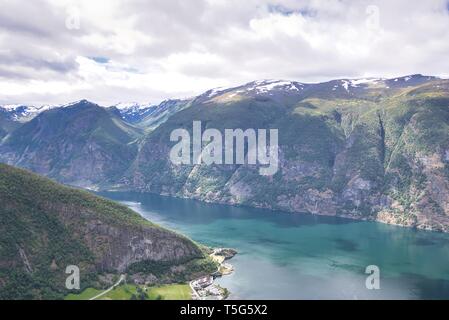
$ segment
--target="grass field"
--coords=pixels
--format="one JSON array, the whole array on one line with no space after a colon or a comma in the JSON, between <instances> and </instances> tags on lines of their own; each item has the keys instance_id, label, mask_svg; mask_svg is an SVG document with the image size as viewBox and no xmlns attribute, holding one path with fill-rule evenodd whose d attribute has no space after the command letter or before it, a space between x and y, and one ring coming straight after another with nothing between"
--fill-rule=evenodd
<instances>
[{"instance_id":1,"label":"grass field","mask_svg":"<svg viewBox=\"0 0 449 320\"><path fill-rule=\"evenodd\" d=\"M159 287L153 287L149 289L148 295L151 300L157 299L159 295L163 300L191 300L191 290L189 284L174 284L172 285L166 285Z\"/></svg>"},{"instance_id":2,"label":"grass field","mask_svg":"<svg viewBox=\"0 0 449 320\"><path fill-rule=\"evenodd\" d=\"M157 287L150 287L144 292L146 295L146 300L191 300L191 290L188 284L172 284L170 285L165 285ZM143 290L143 286L126 284L124 285L120 285L99 298L99 300L131 300L133 296L135 297L139 297L138 287ZM87 300L97 295L103 291L91 288L88 288L79 294L69 294L64 300Z\"/></svg>"},{"instance_id":3,"label":"grass field","mask_svg":"<svg viewBox=\"0 0 449 320\"><path fill-rule=\"evenodd\" d=\"M99 300L130 300L134 294L135 295L137 296L137 287L139 286L124 284L126 285L121 285L115 288L103 296L100 297Z\"/></svg>"},{"instance_id":4,"label":"grass field","mask_svg":"<svg viewBox=\"0 0 449 320\"><path fill-rule=\"evenodd\" d=\"M95 296L103 291L104 290L100 290L92 288L86 288L82 293L78 294L70 294L65 297L65 300L87 300Z\"/></svg>"}]
</instances>

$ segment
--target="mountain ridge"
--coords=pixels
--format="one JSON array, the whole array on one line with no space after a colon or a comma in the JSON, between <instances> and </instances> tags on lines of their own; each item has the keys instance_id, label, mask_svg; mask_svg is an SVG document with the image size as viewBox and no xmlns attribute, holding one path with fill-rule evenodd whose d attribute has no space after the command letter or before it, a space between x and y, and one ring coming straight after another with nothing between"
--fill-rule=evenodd
<instances>
[{"instance_id":1,"label":"mountain ridge","mask_svg":"<svg viewBox=\"0 0 449 320\"><path fill-rule=\"evenodd\" d=\"M416 84L416 78L419 81L423 79L432 80L445 80L445 78L434 76L430 76L419 74L411 74L409 75L391 78L378 78L374 77L362 78L343 78L321 82L302 82L293 80L271 79L265 79L255 80L242 85L210 89L199 95L193 98L194 99L202 96L217 92L223 92L245 87L249 85L260 84L268 85L272 84L274 87L279 83L302 86L308 86L319 85L338 82L342 82L343 87L347 86L343 83L347 82L348 86L355 87L375 82L381 82L401 84ZM85 99L79 100L61 104L46 104L38 106L23 104L0 104L0 112L10 113L11 117L19 121L28 121L38 114L51 109L61 108L79 103L85 101L93 103ZM150 109L158 107L171 101L189 101L193 99L177 98L164 100L158 104L131 102L121 102L108 106L104 106L104 108L116 108L121 111L125 121L130 114L129 122L134 123L139 122L144 116L139 115L137 119L133 119L132 114L141 112L146 116L146 112ZM412 83L408 81L413 80Z\"/></svg>"},{"instance_id":2,"label":"mountain ridge","mask_svg":"<svg viewBox=\"0 0 449 320\"><path fill-rule=\"evenodd\" d=\"M239 204L293 212L305 212L379 221L434 230L448 231L449 197L447 153L449 149L449 81L418 75L407 80L390 81L400 84L376 86L365 84L366 88L354 88L353 92L344 87L344 80L337 80L299 90L257 90L252 83L239 87L206 93L195 100L190 107L172 116L151 135L146 137L132 168L122 180L123 188L229 204ZM228 165L197 165L173 166L166 157L172 145L167 137L174 128L183 128L192 133L192 122L202 120L208 128L222 129L227 128L279 128L281 171L272 178L259 177L257 167ZM341 89L333 90L337 83Z\"/></svg>"},{"instance_id":3,"label":"mountain ridge","mask_svg":"<svg viewBox=\"0 0 449 320\"><path fill-rule=\"evenodd\" d=\"M365 79L351 80L341 79L315 84L276 80L255 81L232 88L212 89L190 100L179 101L167 108L161 103L162 117L153 127L155 117L139 127L144 131L134 142L135 151L120 171L112 175L106 174L89 183L103 189L134 190L236 205L240 204L286 211L345 216L357 219L366 219L434 230L449 231L449 171L448 167L449 155L449 80L419 74L390 79ZM280 171L272 178L263 178L256 174L258 166L236 165L211 166L197 165L176 166L169 162L168 155L173 144L169 138L171 130L182 128L192 131L192 121L203 121L206 128L226 129L279 128ZM0 160L5 161L5 142L0 147ZM27 165L29 161L22 164L11 160L10 164Z\"/></svg>"},{"instance_id":4,"label":"mountain ridge","mask_svg":"<svg viewBox=\"0 0 449 320\"><path fill-rule=\"evenodd\" d=\"M60 181L74 185L83 185L85 181L91 180L92 184L98 183L106 177L125 170L128 163L135 155L138 149L136 141L141 135L140 129L130 126L108 110L85 100L77 103L46 111L26 123L4 139L0 149L2 159L7 163L28 168L38 173L52 177Z\"/></svg>"}]
</instances>

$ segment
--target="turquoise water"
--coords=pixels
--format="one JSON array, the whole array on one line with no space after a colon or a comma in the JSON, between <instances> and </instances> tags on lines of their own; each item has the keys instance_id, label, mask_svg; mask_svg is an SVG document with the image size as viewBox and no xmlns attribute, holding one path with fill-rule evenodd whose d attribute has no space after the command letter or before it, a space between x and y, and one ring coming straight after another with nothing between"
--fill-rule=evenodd
<instances>
[{"instance_id":1,"label":"turquoise water","mask_svg":"<svg viewBox=\"0 0 449 320\"><path fill-rule=\"evenodd\" d=\"M102 193L102 195L125 204L153 222L180 232L199 242L210 246L231 247L237 249L239 253L230 261L236 272L217 281L232 292L231 298L254 299L449 299L449 234L433 233L371 222L354 221L346 219L279 212L252 208L207 204L192 200L178 199L147 194L125 193ZM377 265L380 269L380 290L367 290L365 284L366 276L365 269L368 265Z\"/></svg>"}]
</instances>

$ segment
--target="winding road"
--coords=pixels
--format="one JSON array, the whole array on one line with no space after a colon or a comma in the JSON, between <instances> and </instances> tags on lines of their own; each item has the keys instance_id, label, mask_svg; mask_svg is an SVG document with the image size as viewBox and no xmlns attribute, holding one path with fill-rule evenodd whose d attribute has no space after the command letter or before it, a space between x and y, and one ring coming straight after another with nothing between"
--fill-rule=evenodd
<instances>
[{"instance_id":1,"label":"winding road","mask_svg":"<svg viewBox=\"0 0 449 320\"><path fill-rule=\"evenodd\" d=\"M89 299L90 300L94 300L104 295L112 290L119 285L120 285L121 282L125 280L125 275L122 274L117 282L109 288L101 293Z\"/></svg>"}]
</instances>

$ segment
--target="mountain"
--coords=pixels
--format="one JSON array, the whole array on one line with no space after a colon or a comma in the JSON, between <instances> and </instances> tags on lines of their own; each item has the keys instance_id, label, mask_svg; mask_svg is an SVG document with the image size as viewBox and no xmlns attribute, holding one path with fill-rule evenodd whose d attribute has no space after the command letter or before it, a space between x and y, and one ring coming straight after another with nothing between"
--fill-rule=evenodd
<instances>
[{"instance_id":1,"label":"mountain","mask_svg":"<svg viewBox=\"0 0 449 320\"><path fill-rule=\"evenodd\" d=\"M93 106L86 108L83 120L78 121L79 116L70 116L58 126L60 115L44 123L37 117L5 138L0 146L0 160L28 168L67 183L110 189L141 191L229 204L237 204L296 212L343 216L356 219L373 220L427 229L449 231L449 80L417 74L398 78L340 79L314 84L280 80L263 80L251 82L237 87L212 89L190 100L169 100L162 103L137 124L141 131L123 122L115 113ZM226 129L279 129L279 169L274 176L260 176L258 165L174 165L169 158L170 151L175 142L170 142L170 134L174 129L184 128L192 132L192 121L202 121L203 129L214 128L222 132ZM92 114L100 114L126 129L113 131L129 131L124 140L106 151L98 146L97 137L85 139L104 126L92 123L87 131L81 126L96 118ZM43 119L47 119L57 109L42 113ZM75 159L63 155L79 154L80 147L83 152Z\"/></svg>"},{"instance_id":2,"label":"mountain","mask_svg":"<svg viewBox=\"0 0 449 320\"><path fill-rule=\"evenodd\" d=\"M176 281L184 277L191 277L190 272L197 273L191 266L198 266L204 255L198 246L187 238L153 224L126 207L83 191L63 186L27 171L0 164L0 245L0 299L61 299L70 292L65 287L65 280L69 275L65 273L67 265L77 265L80 269L80 278L81 290L89 286L103 287L110 286L108 278L112 275L127 273L131 275L133 269L145 267L152 275L153 281ZM157 279L161 267L165 269L163 278Z\"/></svg>"},{"instance_id":3,"label":"mountain","mask_svg":"<svg viewBox=\"0 0 449 320\"><path fill-rule=\"evenodd\" d=\"M126 122L137 126L148 131L154 130L159 125L167 120L170 116L183 109L189 106L190 100L171 99L162 101L159 105L143 105L136 103L120 103L109 108Z\"/></svg>"},{"instance_id":4,"label":"mountain","mask_svg":"<svg viewBox=\"0 0 449 320\"><path fill-rule=\"evenodd\" d=\"M0 109L0 140L4 137L10 132L14 130L20 126L20 124L15 121L11 120L9 116Z\"/></svg>"},{"instance_id":5,"label":"mountain","mask_svg":"<svg viewBox=\"0 0 449 320\"><path fill-rule=\"evenodd\" d=\"M23 123L28 121L32 119L40 113L51 109L61 107L60 105L46 105L35 107L36 106L23 105L20 104L16 105L0 105L0 115L2 113L12 121Z\"/></svg>"},{"instance_id":6,"label":"mountain","mask_svg":"<svg viewBox=\"0 0 449 320\"><path fill-rule=\"evenodd\" d=\"M173 115L182 110L190 106L192 100L169 99L171 100L165 100L158 105L149 110L147 114L137 125L141 128L147 131L151 131L158 127L159 125L163 123L169 118Z\"/></svg>"},{"instance_id":7,"label":"mountain","mask_svg":"<svg viewBox=\"0 0 449 320\"><path fill-rule=\"evenodd\" d=\"M197 199L204 201L245 205L296 212L307 212L326 215L336 215L358 219L366 219L449 232L449 81L420 75L413 75L394 79L336 80L318 84L305 84L294 82L272 80L258 81L234 88L211 90L196 98L189 107L175 114L146 137L133 164L121 181L122 188ZM256 165L175 165L170 162L168 155L174 143L169 138L173 129L186 128L191 134L193 121L203 121L203 129L216 128L222 132L226 128L274 128L279 130L280 170L273 176L260 176Z\"/></svg>"},{"instance_id":8,"label":"mountain","mask_svg":"<svg viewBox=\"0 0 449 320\"><path fill-rule=\"evenodd\" d=\"M134 102L131 103L120 103L113 106L110 108L115 108L117 113L126 122L133 124L139 123L149 114L157 107L150 104L141 104Z\"/></svg>"},{"instance_id":9,"label":"mountain","mask_svg":"<svg viewBox=\"0 0 449 320\"><path fill-rule=\"evenodd\" d=\"M125 122L129 124L136 125L147 130L152 130L165 121L173 114L189 106L190 100L171 99L165 100L158 105L146 104L140 104L136 102L123 103L119 103L110 107L106 108L110 113L114 114L120 118ZM38 107L25 105L0 105L0 121L6 120L12 124L13 129L17 128L22 124L31 120L41 113L52 109L63 108L80 103L82 101L78 101L63 105L43 105ZM0 123L0 137L4 136L8 132L12 131L12 129L5 130L1 121Z\"/></svg>"},{"instance_id":10,"label":"mountain","mask_svg":"<svg viewBox=\"0 0 449 320\"><path fill-rule=\"evenodd\" d=\"M43 112L11 133L3 142L0 148L0 160L5 163L26 168L69 184L88 187L92 184L99 184L104 180L112 181L116 177L120 177L137 154L137 140L141 134L141 130L131 126L106 109L84 100L73 104Z\"/></svg>"}]
</instances>

